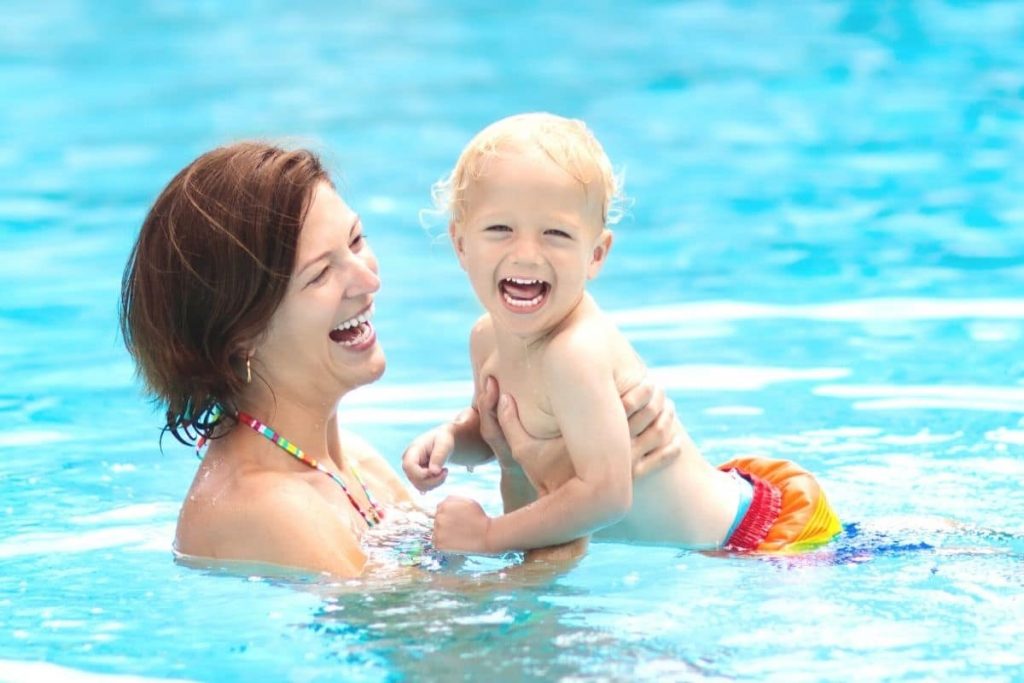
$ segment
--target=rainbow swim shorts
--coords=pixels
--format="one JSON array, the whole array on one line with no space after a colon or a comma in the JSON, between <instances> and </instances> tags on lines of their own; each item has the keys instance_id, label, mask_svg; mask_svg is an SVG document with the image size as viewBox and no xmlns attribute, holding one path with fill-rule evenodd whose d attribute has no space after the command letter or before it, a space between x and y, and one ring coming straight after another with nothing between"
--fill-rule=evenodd
<instances>
[{"instance_id":1,"label":"rainbow swim shorts","mask_svg":"<svg viewBox=\"0 0 1024 683\"><path fill-rule=\"evenodd\" d=\"M813 548L827 543L842 530L839 518L828 503L823 490L813 475L790 461L757 457L742 457L733 459L719 466L722 471L734 470L752 484L753 494L748 510L722 547L727 550L770 552L796 552Z\"/></svg>"}]
</instances>

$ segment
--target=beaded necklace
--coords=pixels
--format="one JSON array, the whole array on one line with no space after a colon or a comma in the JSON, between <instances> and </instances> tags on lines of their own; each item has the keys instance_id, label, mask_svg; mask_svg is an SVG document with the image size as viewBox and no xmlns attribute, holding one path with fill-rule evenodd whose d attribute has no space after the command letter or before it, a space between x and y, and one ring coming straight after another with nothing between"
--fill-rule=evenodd
<instances>
[{"instance_id":1,"label":"beaded necklace","mask_svg":"<svg viewBox=\"0 0 1024 683\"><path fill-rule=\"evenodd\" d=\"M370 528L381 522L383 515L383 510L374 500L353 462L349 462L348 466L360 485L370 505L368 511L364 509L354 497L342 478L322 465L314 458L307 455L297 446L276 433L268 426L246 413L239 411L237 415L239 423L246 425L304 464L328 476L340 486L351 504L361 516ZM197 443L197 456L202 444Z\"/></svg>"}]
</instances>

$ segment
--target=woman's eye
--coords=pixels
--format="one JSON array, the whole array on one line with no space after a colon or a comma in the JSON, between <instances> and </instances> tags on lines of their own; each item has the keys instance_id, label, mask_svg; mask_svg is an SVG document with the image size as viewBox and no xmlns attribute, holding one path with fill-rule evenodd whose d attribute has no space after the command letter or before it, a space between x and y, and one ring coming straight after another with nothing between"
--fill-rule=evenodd
<instances>
[{"instance_id":1,"label":"woman's eye","mask_svg":"<svg viewBox=\"0 0 1024 683\"><path fill-rule=\"evenodd\" d=\"M326 276L329 270L329 266L325 266L316 276L309 281L309 284L315 284L323 280Z\"/></svg>"}]
</instances>

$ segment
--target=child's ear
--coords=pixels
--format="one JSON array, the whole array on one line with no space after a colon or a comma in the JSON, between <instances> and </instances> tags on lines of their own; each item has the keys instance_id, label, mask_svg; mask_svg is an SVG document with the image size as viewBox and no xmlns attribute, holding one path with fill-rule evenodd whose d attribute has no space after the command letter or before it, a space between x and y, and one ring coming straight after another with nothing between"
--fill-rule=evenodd
<instances>
[{"instance_id":1,"label":"child's ear","mask_svg":"<svg viewBox=\"0 0 1024 683\"><path fill-rule=\"evenodd\" d=\"M613 243L613 234L609 229L604 229L599 236L593 247L592 257L587 270L587 278L592 279L597 276L603 266L609 252Z\"/></svg>"},{"instance_id":2,"label":"child's ear","mask_svg":"<svg viewBox=\"0 0 1024 683\"><path fill-rule=\"evenodd\" d=\"M461 267L466 271L466 265L464 260L465 256L463 241L454 221L451 221L448 228L449 236Z\"/></svg>"}]
</instances>

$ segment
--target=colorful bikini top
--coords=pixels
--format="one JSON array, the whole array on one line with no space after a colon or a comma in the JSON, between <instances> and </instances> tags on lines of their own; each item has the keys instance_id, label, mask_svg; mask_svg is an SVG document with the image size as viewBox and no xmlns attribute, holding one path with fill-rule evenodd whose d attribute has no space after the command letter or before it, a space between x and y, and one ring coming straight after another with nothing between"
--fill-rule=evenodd
<instances>
[{"instance_id":1,"label":"colorful bikini top","mask_svg":"<svg viewBox=\"0 0 1024 683\"><path fill-rule=\"evenodd\" d=\"M322 465L320 462L304 453L300 448L275 432L268 426L244 412L239 411L237 415L239 423L246 425L304 464L328 476L339 485L351 504L364 520L368 526L372 527L380 523L383 517L383 510L374 500L354 463L349 462L348 466L360 485L370 506L366 511L355 498L342 478ZM205 440L201 440L197 445L197 453L202 446Z\"/></svg>"}]
</instances>

